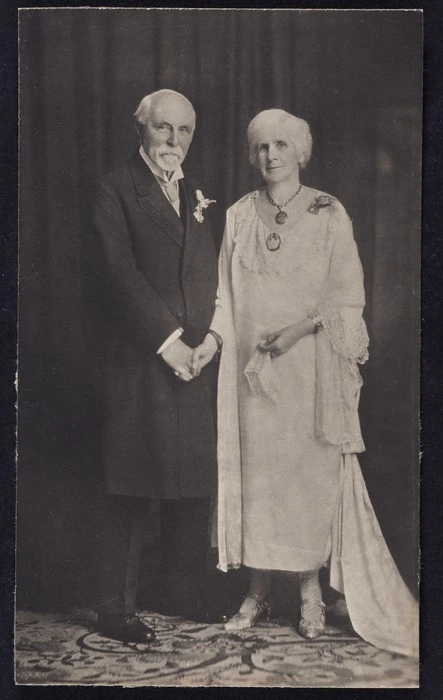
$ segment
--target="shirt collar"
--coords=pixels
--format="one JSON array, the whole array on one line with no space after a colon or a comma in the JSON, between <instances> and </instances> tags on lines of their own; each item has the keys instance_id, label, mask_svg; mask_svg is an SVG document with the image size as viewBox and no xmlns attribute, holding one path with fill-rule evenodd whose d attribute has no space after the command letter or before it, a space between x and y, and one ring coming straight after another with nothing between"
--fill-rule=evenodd
<instances>
[{"instance_id":1,"label":"shirt collar","mask_svg":"<svg viewBox=\"0 0 443 700\"><path fill-rule=\"evenodd\" d=\"M144 150L142 144L139 149L139 152L142 158L161 185L167 185L177 181L180 179L185 178L180 164L174 171L173 171L170 178L168 179L167 173L161 168L151 159L149 157Z\"/></svg>"}]
</instances>

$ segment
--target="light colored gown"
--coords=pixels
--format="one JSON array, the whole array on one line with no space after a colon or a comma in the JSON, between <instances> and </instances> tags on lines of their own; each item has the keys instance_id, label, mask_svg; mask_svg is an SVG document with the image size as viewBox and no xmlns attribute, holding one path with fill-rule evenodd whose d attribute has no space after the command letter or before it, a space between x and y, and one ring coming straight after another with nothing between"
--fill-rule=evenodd
<instances>
[{"instance_id":1,"label":"light colored gown","mask_svg":"<svg viewBox=\"0 0 443 700\"><path fill-rule=\"evenodd\" d=\"M312 190L312 204L294 227L289 224L268 229L257 213L258 192L249 193L229 209L220 259L220 278L217 308L211 327L223 336L218 395L219 465L218 526L219 566L222 570L243 565L260 569L303 571L317 569L328 562L331 568L331 585L345 593L354 627L368 642L403 653L413 653L416 615L406 631L408 638L396 643L384 629L386 619L396 631L416 609L415 601L404 584L387 549L368 498L355 454L364 450L357 413L361 382L357 364L366 361L368 338L362 315L364 304L363 275L349 217L337 199ZM258 342L269 334L306 318L310 314L320 315L325 329L302 338L286 354L273 358L257 349ZM376 589L386 575L404 595L402 611L379 605ZM270 251L265 243L270 233L277 232L282 240L279 249ZM383 631L373 633L375 611L369 609L374 598ZM363 542L350 531L362 517L359 532L368 535ZM357 589L369 588L366 601L361 602ZM387 566L381 571L377 568L380 555ZM375 573L366 571L376 557Z\"/></svg>"}]
</instances>

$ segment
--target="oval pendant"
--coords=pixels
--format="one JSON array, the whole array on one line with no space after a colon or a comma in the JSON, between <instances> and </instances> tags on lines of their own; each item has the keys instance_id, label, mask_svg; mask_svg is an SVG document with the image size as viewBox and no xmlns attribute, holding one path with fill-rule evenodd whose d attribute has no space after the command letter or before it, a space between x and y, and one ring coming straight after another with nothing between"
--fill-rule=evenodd
<instances>
[{"instance_id":1,"label":"oval pendant","mask_svg":"<svg viewBox=\"0 0 443 700\"><path fill-rule=\"evenodd\" d=\"M287 213L281 210L276 214L275 219L276 223L279 224L283 224L287 221L288 217Z\"/></svg>"},{"instance_id":2,"label":"oval pendant","mask_svg":"<svg viewBox=\"0 0 443 700\"><path fill-rule=\"evenodd\" d=\"M273 252L279 249L281 244L281 239L278 233L270 233L266 239L266 246L269 251Z\"/></svg>"}]
</instances>

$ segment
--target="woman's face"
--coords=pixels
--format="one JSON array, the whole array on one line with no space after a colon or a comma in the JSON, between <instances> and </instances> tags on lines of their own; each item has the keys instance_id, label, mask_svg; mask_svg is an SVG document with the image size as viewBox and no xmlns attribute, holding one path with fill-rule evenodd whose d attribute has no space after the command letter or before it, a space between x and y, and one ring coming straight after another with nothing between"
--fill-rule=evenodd
<instances>
[{"instance_id":1,"label":"woman's face","mask_svg":"<svg viewBox=\"0 0 443 700\"><path fill-rule=\"evenodd\" d=\"M289 140L286 130L279 128L275 128L262 135L257 144L258 152L258 167L266 183L279 183L288 182L292 180L298 180L299 170L299 166L296 148L294 144Z\"/></svg>"}]
</instances>

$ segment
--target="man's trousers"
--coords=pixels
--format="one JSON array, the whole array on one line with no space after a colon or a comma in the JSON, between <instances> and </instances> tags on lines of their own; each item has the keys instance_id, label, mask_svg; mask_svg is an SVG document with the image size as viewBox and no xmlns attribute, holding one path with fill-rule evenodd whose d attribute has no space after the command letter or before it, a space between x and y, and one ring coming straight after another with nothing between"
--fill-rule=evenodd
<instances>
[{"instance_id":1,"label":"man's trousers","mask_svg":"<svg viewBox=\"0 0 443 700\"><path fill-rule=\"evenodd\" d=\"M97 610L100 615L131 614L135 611L135 603L139 577L140 560L143 542L145 515L149 505L148 499L113 495L106 495L104 501L104 506L100 524L101 547L102 555L100 578L100 602ZM166 599L178 601L198 596L206 575L206 559L208 543L208 528L210 508L210 498L161 499L161 540L160 544L163 567L166 573L164 581L164 593Z\"/></svg>"}]
</instances>

